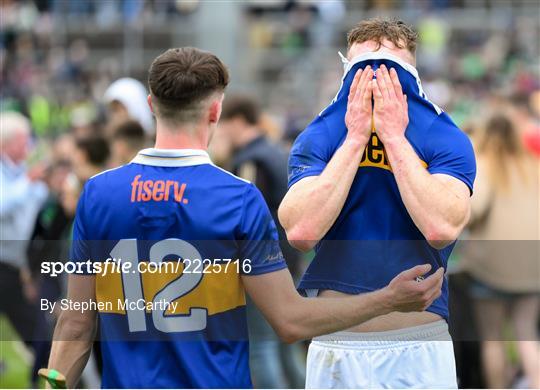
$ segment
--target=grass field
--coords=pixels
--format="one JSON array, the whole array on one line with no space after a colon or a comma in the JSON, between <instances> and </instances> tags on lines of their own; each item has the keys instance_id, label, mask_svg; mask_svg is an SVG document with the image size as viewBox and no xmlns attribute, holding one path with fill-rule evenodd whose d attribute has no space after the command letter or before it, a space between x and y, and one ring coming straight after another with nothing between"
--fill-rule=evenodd
<instances>
[{"instance_id":1,"label":"grass field","mask_svg":"<svg viewBox=\"0 0 540 390\"><path fill-rule=\"evenodd\" d=\"M30 374L30 363L29 365L30 356L22 342L18 341L15 332L7 320L2 316L0 316L0 388L26 388L30 386L29 376Z\"/></svg>"}]
</instances>

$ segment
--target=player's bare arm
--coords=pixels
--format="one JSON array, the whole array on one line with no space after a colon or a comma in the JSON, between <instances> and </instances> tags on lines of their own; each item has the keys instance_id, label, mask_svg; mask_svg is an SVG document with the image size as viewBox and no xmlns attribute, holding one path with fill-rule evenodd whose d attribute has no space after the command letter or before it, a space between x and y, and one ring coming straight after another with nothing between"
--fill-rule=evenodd
<instances>
[{"instance_id":1,"label":"player's bare arm","mask_svg":"<svg viewBox=\"0 0 540 390\"><path fill-rule=\"evenodd\" d=\"M284 198L279 209L279 219L287 233L287 237L293 246L302 251L309 251L325 235L334 223L341 211L347 197L363 153L371 132L372 110L372 85L370 81L373 77L373 71L369 66L364 70L359 70L356 74L348 98L348 108L345 120L349 132L343 144L336 152L322 173L318 176L304 178L292 186Z\"/></svg>"},{"instance_id":2,"label":"player's bare arm","mask_svg":"<svg viewBox=\"0 0 540 390\"><path fill-rule=\"evenodd\" d=\"M247 292L268 320L278 335L286 342L292 342L334 332L345 329L379 316L397 311L408 312L425 310L440 295L444 272L442 266L433 274L421 282L417 282L417 277L424 275L431 270L431 266L427 264L414 267L401 273L392 280L388 286L382 289L369 293L336 298L305 298L299 295L295 288L290 274L287 269L258 276L242 276L243 283Z\"/></svg>"},{"instance_id":3,"label":"player's bare arm","mask_svg":"<svg viewBox=\"0 0 540 390\"><path fill-rule=\"evenodd\" d=\"M470 193L468 187L462 181L445 174L430 174L422 165L420 159L404 135L408 122L407 98L403 93L397 74L394 69L389 70L382 64L373 83L374 107L374 119L376 131L384 145L404 203L415 224L432 246L439 249L444 247L455 241L468 221L470 214Z\"/></svg>"},{"instance_id":4,"label":"player's bare arm","mask_svg":"<svg viewBox=\"0 0 540 390\"><path fill-rule=\"evenodd\" d=\"M96 325L96 312L92 310L83 311L79 310L63 310L59 318L55 329L49 363L49 368L57 371L63 374L66 378L66 384L68 388L74 388L77 384L90 355L95 335ZM74 302L87 302L91 300L95 300L95 276L90 276L70 275L68 285L68 298Z\"/></svg>"}]
</instances>

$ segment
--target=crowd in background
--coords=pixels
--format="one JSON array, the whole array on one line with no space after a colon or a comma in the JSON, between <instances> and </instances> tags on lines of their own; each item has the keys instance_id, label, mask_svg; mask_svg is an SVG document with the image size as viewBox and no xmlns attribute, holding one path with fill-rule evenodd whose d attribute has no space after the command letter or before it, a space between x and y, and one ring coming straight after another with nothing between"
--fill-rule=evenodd
<instances>
[{"instance_id":1,"label":"crowd in background","mask_svg":"<svg viewBox=\"0 0 540 390\"><path fill-rule=\"evenodd\" d=\"M66 2L59 0L14 1L0 0L1 23L0 36L1 180L0 225L2 229L2 256L0 260L0 313L5 315L35 354L35 369L45 365L54 318L34 309L40 297L57 301L65 292L65 279L40 276L39 265L44 258L65 259L78 197L86 180L100 172L129 162L139 150L152 145L154 133L152 114L146 102L144 73L124 74L119 59L107 58L92 62L93 46L83 38L65 41L57 39L54 25L63 17L93 17L100 27L143 20L160 21L188 17L197 12L197 2L170 1ZM366 10L393 9L412 16L411 5L427 12L424 17L417 17L419 35L418 67L427 96L443 108L472 138L477 153L478 173L470 225L463 238L490 242L481 246L476 244L459 247L451 265L451 310L460 384L465 387L505 387L517 384L540 387L538 334L540 278L538 244L540 238L539 173L540 143L540 72L538 40L540 28L509 18L506 30L477 30L473 33L454 28L435 11L463 4L449 0L411 1L380 1L361 2ZM255 183L261 190L274 216L286 189L286 160L290 144L313 116L324 108L339 87L340 70L328 64L336 59L312 57L310 61L320 61L320 68L307 68L302 60L318 46L342 47L348 3L340 0L329 4L299 4L288 0L278 9L246 4L245 16L250 48L273 48L285 57L277 72L258 63L254 77L266 80L271 91L256 90L254 94L227 94L223 118L210 147L214 162ZM272 331L256 311L249 318L253 339L251 355L254 380L256 387L303 387L302 345L284 346L270 336ZM295 94L278 95L298 77L299 65L316 93L315 102ZM284 251L294 277L300 275L309 259L284 244ZM0 357L0 381L9 363ZM86 384L96 384L89 373ZM27 245L9 244L20 239ZM18 308L10 303L15 296Z\"/></svg>"}]
</instances>

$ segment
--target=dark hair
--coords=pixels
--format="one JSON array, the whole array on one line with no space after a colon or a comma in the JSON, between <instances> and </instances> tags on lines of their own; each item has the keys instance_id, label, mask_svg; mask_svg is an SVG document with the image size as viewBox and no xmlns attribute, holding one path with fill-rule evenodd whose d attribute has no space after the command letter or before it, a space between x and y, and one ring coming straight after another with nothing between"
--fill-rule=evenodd
<instances>
[{"instance_id":1,"label":"dark hair","mask_svg":"<svg viewBox=\"0 0 540 390\"><path fill-rule=\"evenodd\" d=\"M362 21L350 30L347 35L348 49L355 43L361 43L369 41L373 41L377 43L379 49L385 39L393 43L398 48L402 49L406 48L410 53L414 54L416 50L418 34L413 28L402 21L394 18L390 19L378 18L371 19Z\"/></svg>"},{"instance_id":2,"label":"dark hair","mask_svg":"<svg viewBox=\"0 0 540 390\"><path fill-rule=\"evenodd\" d=\"M218 57L211 53L190 47L168 49L154 60L149 69L148 82L156 115L164 120L177 123L188 122L193 122L199 119L202 109L204 100L214 93L224 91L229 81L229 75L227 69Z\"/></svg>"},{"instance_id":3,"label":"dark hair","mask_svg":"<svg viewBox=\"0 0 540 390\"><path fill-rule=\"evenodd\" d=\"M146 136L143 128L139 122L132 120L127 121L123 122L117 127L113 130L112 139L114 141L123 141L129 144L130 148L136 149L140 149L144 145L146 141Z\"/></svg>"},{"instance_id":4,"label":"dark hair","mask_svg":"<svg viewBox=\"0 0 540 390\"><path fill-rule=\"evenodd\" d=\"M97 166L101 166L105 164L109 157L110 153L110 149L108 144L105 138L101 136L90 136L76 139L75 143L76 147L84 153L90 163Z\"/></svg>"},{"instance_id":5,"label":"dark hair","mask_svg":"<svg viewBox=\"0 0 540 390\"><path fill-rule=\"evenodd\" d=\"M249 125L257 125L259 122L261 113L260 108L255 98L245 95L233 95L225 99L222 110L222 119L230 119L236 117L240 117L246 121Z\"/></svg>"}]
</instances>

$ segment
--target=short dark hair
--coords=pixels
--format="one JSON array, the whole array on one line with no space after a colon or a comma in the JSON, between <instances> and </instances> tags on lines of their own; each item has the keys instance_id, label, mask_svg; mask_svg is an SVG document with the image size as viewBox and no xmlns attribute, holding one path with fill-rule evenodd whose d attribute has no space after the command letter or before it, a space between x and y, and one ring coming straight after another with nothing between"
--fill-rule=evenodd
<instances>
[{"instance_id":1,"label":"short dark hair","mask_svg":"<svg viewBox=\"0 0 540 390\"><path fill-rule=\"evenodd\" d=\"M224 91L229 82L228 70L219 58L212 53L189 47L168 49L154 60L149 69L148 82L156 115L166 121L177 123L192 122L198 120L202 111L202 102L213 93Z\"/></svg>"},{"instance_id":2,"label":"short dark hair","mask_svg":"<svg viewBox=\"0 0 540 390\"><path fill-rule=\"evenodd\" d=\"M418 36L417 32L410 26L401 20L394 18L390 19L382 18L375 18L362 21L350 30L347 35L348 49L355 43L361 43L369 41L374 41L378 44L378 48L382 45L382 41L386 39L394 44L398 48L402 49L406 48L411 54L415 54Z\"/></svg>"},{"instance_id":3,"label":"short dark hair","mask_svg":"<svg viewBox=\"0 0 540 390\"><path fill-rule=\"evenodd\" d=\"M144 145L146 141L146 136L143 128L139 122L132 120L124 121L113 130L112 139L114 141L123 141L127 143L131 149L141 149Z\"/></svg>"},{"instance_id":4,"label":"short dark hair","mask_svg":"<svg viewBox=\"0 0 540 390\"><path fill-rule=\"evenodd\" d=\"M261 112L260 107L255 98L245 95L234 95L226 98L224 102L221 117L225 120L240 117L248 123L252 125L256 125L259 123Z\"/></svg>"},{"instance_id":5,"label":"short dark hair","mask_svg":"<svg viewBox=\"0 0 540 390\"><path fill-rule=\"evenodd\" d=\"M90 163L96 166L103 166L107 161L110 155L110 148L105 138L101 136L92 136L77 138L75 142L76 147L83 152Z\"/></svg>"}]
</instances>

